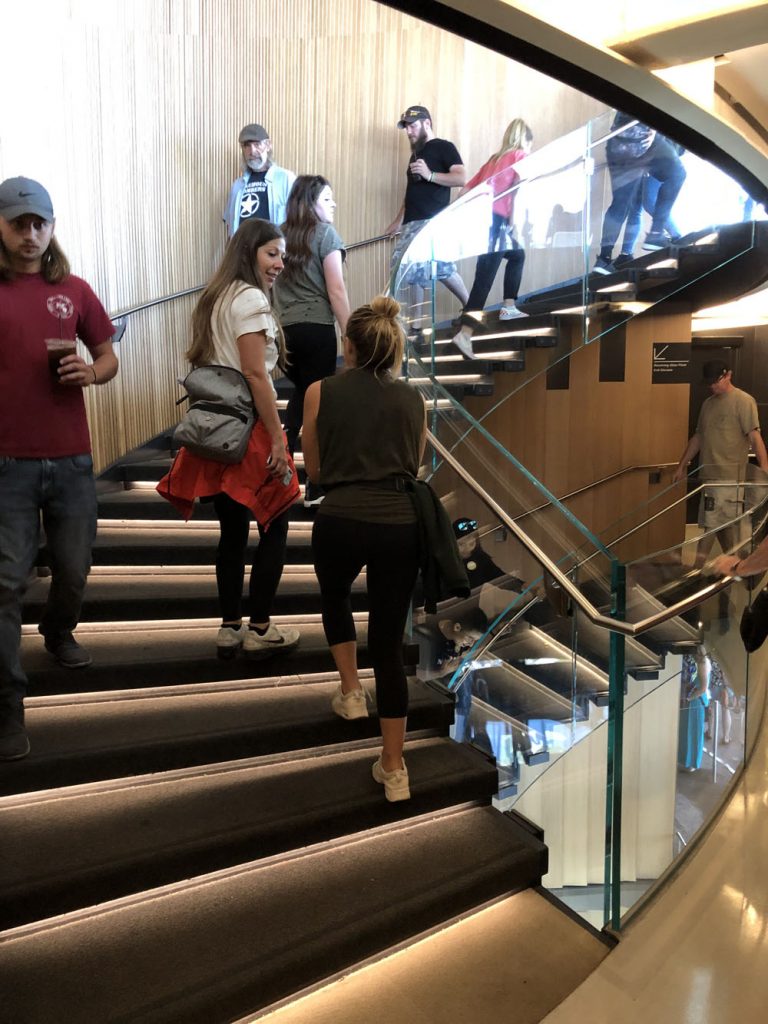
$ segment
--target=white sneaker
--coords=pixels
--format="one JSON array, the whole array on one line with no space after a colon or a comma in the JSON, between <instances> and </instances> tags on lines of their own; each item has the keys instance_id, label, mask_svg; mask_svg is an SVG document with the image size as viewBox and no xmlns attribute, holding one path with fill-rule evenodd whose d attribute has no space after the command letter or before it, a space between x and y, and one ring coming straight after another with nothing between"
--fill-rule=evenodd
<instances>
[{"instance_id":1,"label":"white sneaker","mask_svg":"<svg viewBox=\"0 0 768 1024\"><path fill-rule=\"evenodd\" d=\"M372 774L375 781L384 785L385 796L388 801L393 802L410 799L409 778L407 768L403 760L403 768L385 772L381 764L381 757L372 765Z\"/></svg>"},{"instance_id":2,"label":"white sneaker","mask_svg":"<svg viewBox=\"0 0 768 1024\"><path fill-rule=\"evenodd\" d=\"M239 631L226 626L221 626L218 631L216 640L217 658L224 660L228 660L235 657L243 644L245 631L242 627Z\"/></svg>"},{"instance_id":3,"label":"white sneaker","mask_svg":"<svg viewBox=\"0 0 768 1024\"><path fill-rule=\"evenodd\" d=\"M324 500L325 492L319 487L307 481L304 493L303 504L305 508L317 507Z\"/></svg>"},{"instance_id":4,"label":"white sneaker","mask_svg":"<svg viewBox=\"0 0 768 1024\"><path fill-rule=\"evenodd\" d=\"M340 684L331 700L332 709L336 714L345 719L350 720L368 717L368 711L365 692L361 687L344 694Z\"/></svg>"},{"instance_id":5,"label":"white sneaker","mask_svg":"<svg viewBox=\"0 0 768 1024\"><path fill-rule=\"evenodd\" d=\"M266 633L262 637L253 629L248 628L243 641L243 649L245 654L252 657L291 650L298 645L300 638L298 630L288 627L279 627L271 623Z\"/></svg>"},{"instance_id":6,"label":"white sneaker","mask_svg":"<svg viewBox=\"0 0 768 1024\"><path fill-rule=\"evenodd\" d=\"M514 303L502 305L499 315L499 321L509 321L514 319L527 317L529 315L518 309Z\"/></svg>"},{"instance_id":7,"label":"white sneaker","mask_svg":"<svg viewBox=\"0 0 768 1024\"><path fill-rule=\"evenodd\" d=\"M475 359L472 342L472 334L461 329L453 338L452 341L466 359Z\"/></svg>"}]
</instances>

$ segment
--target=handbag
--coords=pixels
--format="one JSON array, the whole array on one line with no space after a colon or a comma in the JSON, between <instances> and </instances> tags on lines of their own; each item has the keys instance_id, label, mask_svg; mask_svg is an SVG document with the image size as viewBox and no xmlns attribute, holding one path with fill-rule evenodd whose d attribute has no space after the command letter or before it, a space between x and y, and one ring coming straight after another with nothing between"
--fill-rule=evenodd
<instances>
[{"instance_id":1,"label":"handbag","mask_svg":"<svg viewBox=\"0 0 768 1024\"><path fill-rule=\"evenodd\" d=\"M611 160L630 160L639 159L650 149L656 134L654 130L641 123L637 123L626 128L621 135L612 137L607 144L608 154Z\"/></svg>"},{"instance_id":2,"label":"handbag","mask_svg":"<svg viewBox=\"0 0 768 1024\"><path fill-rule=\"evenodd\" d=\"M740 634L746 651L751 654L760 648L768 635L768 591L764 588L744 610L740 623Z\"/></svg>"},{"instance_id":3,"label":"handbag","mask_svg":"<svg viewBox=\"0 0 768 1024\"><path fill-rule=\"evenodd\" d=\"M190 407L174 431L174 444L200 457L227 464L238 464L244 457L257 416L249 386L243 374L232 367L212 364L195 368L180 382L187 393L176 404L189 399Z\"/></svg>"}]
</instances>

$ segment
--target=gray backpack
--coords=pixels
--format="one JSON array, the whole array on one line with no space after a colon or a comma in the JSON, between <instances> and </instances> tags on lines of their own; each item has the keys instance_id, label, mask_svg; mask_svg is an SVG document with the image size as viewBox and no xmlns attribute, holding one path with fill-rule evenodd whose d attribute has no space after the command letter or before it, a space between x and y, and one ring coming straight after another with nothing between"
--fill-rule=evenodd
<instances>
[{"instance_id":1,"label":"gray backpack","mask_svg":"<svg viewBox=\"0 0 768 1024\"><path fill-rule=\"evenodd\" d=\"M218 462L232 464L241 462L245 454L253 427L257 417L248 383L241 372L231 367L219 365L207 365L193 369L181 382L187 393L177 404L189 399L191 406L174 431L174 443L176 447L182 446L195 455Z\"/></svg>"}]
</instances>

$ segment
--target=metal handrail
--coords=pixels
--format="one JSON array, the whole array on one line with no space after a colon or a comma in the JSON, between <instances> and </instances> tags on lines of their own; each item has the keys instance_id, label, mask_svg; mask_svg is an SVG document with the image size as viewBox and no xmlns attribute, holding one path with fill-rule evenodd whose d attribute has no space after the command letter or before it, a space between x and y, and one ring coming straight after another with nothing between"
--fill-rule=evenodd
<instances>
[{"instance_id":1,"label":"metal handrail","mask_svg":"<svg viewBox=\"0 0 768 1024\"><path fill-rule=\"evenodd\" d=\"M660 463L625 467L590 483L558 497L557 501L564 502L590 490L630 472L669 468L678 464L675 462ZM545 502L514 517L517 522L526 517L551 507L551 502Z\"/></svg>"},{"instance_id":2,"label":"metal handrail","mask_svg":"<svg viewBox=\"0 0 768 1024\"><path fill-rule=\"evenodd\" d=\"M121 319L149 308L201 291L205 288L205 284L200 284L135 306L109 314L111 320ZM391 240L392 236L384 234L359 241L345 246L346 252L384 240Z\"/></svg>"},{"instance_id":3,"label":"metal handrail","mask_svg":"<svg viewBox=\"0 0 768 1024\"><path fill-rule=\"evenodd\" d=\"M728 587L733 580L730 576L723 577L671 606L635 623L609 617L600 612L562 571L559 567L523 530L517 523L474 479L443 444L428 429L427 436L430 444L486 505L504 524L535 560L550 574L560 587L589 620L597 625L628 636L636 636L689 610Z\"/></svg>"}]
</instances>

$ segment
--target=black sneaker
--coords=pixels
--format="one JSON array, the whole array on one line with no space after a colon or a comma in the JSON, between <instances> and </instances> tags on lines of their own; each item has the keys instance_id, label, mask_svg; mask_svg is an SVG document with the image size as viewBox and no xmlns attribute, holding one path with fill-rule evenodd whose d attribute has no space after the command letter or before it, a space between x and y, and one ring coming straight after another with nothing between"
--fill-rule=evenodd
<instances>
[{"instance_id":1,"label":"black sneaker","mask_svg":"<svg viewBox=\"0 0 768 1024\"><path fill-rule=\"evenodd\" d=\"M598 257L593 268L593 273L604 275L609 275L615 273L616 269L613 263L608 259L604 257Z\"/></svg>"},{"instance_id":2,"label":"black sneaker","mask_svg":"<svg viewBox=\"0 0 768 1024\"><path fill-rule=\"evenodd\" d=\"M628 265L634 262L634 255L622 253L617 256L613 262L614 266L617 270L625 268Z\"/></svg>"},{"instance_id":3,"label":"black sneaker","mask_svg":"<svg viewBox=\"0 0 768 1024\"><path fill-rule=\"evenodd\" d=\"M62 666L72 669L88 667L92 662L92 658L88 651L81 646L74 638L71 632L55 638L50 636L45 639L45 648Z\"/></svg>"},{"instance_id":4,"label":"black sneaker","mask_svg":"<svg viewBox=\"0 0 768 1024\"><path fill-rule=\"evenodd\" d=\"M10 761L20 759L28 755L30 751L30 745L28 736L23 726L19 725L14 727L8 732L4 732L0 733L0 761Z\"/></svg>"},{"instance_id":5,"label":"black sneaker","mask_svg":"<svg viewBox=\"0 0 768 1024\"><path fill-rule=\"evenodd\" d=\"M659 232L649 232L646 236L643 246L644 251L655 251L672 245L672 237L665 231Z\"/></svg>"}]
</instances>

